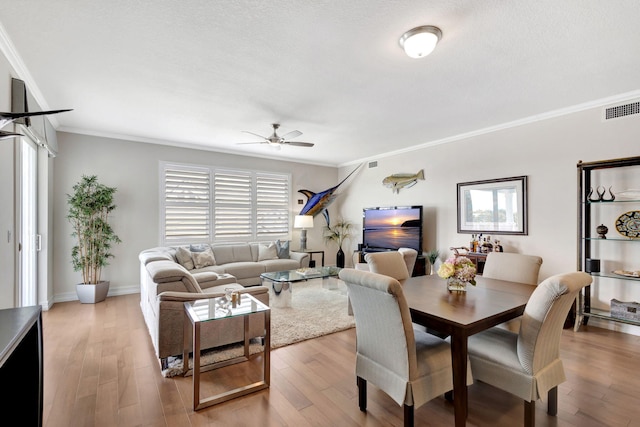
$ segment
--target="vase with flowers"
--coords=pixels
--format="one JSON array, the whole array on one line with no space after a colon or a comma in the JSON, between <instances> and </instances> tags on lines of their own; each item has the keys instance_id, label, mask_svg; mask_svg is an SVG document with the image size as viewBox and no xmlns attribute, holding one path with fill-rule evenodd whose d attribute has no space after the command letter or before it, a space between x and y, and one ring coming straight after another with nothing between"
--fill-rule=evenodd
<instances>
[{"instance_id":1,"label":"vase with flowers","mask_svg":"<svg viewBox=\"0 0 640 427\"><path fill-rule=\"evenodd\" d=\"M438 276L447 280L447 286L449 291L457 291L466 292L466 288L467 284L476 285L475 277L476 275L476 268L473 262L466 257L462 256L448 258L441 266L438 271Z\"/></svg>"}]
</instances>

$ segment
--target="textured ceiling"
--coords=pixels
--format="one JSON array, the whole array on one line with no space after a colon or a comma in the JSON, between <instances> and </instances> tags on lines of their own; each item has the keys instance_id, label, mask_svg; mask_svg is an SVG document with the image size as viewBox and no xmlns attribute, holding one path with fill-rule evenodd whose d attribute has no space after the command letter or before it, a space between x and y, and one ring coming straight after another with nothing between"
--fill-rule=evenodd
<instances>
[{"instance_id":1,"label":"textured ceiling","mask_svg":"<svg viewBox=\"0 0 640 427\"><path fill-rule=\"evenodd\" d=\"M640 1L565 0L482 0L401 0L270 0L266 1L158 0L0 0L0 22L5 36L3 48L10 57L44 108L74 108L73 112L56 116L59 130L116 137L333 165L340 165L488 129L558 111L638 96L640 61ZM433 55L418 60L407 58L398 46L398 38L407 30L420 25L437 25L444 35ZM286 147L277 152L265 145L237 145L257 139L242 130L268 136L273 122L282 123L281 134L297 129L304 134L296 140L316 143L314 148Z\"/></svg>"}]
</instances>

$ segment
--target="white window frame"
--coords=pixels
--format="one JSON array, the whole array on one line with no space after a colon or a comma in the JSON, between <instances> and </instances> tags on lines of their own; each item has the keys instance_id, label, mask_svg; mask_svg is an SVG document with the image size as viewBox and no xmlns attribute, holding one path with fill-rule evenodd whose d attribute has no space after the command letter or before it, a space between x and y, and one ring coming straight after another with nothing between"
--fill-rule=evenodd
<instances>
[{"instance_id":1,"label":"white window frame","mask_svg":"<svg viewBox=\"0 0 640 427\"><path fill-rule=\"evenodd\" d=\"M160 178L159 213L160 244L168 246L205 242L272 241L278 239L290 239L291 235L291 173L257 171L160 161L159 171ZM208 233L200 237L187 236L182 239L168 238L166 225L167 203L165 180L167 170L206 171L209 177L208 218ZM234 219L244 219L234 223ZM283 186L286 191L279 191Z\"/></svg>"}]
</instances>

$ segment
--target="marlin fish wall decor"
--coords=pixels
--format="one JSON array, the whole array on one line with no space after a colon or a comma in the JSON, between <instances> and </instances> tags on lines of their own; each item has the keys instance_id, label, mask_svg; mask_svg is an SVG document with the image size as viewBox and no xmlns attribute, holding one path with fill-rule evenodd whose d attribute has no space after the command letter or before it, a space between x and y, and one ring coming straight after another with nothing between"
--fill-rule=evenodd
<instances>
[{"instance_id":1,"label":"marlin fish wall decor","mask_svg":"<svg viewBox=\"0 0 640 427\"><path fill-rule=\"evenodd\" d=\"M416 184L418 180L424 180L424 173L422 169L418 173L414 174L394 174L387 177L383 179L383 185L392 189L392 192L399 193L399 190L403 188L409 188Z\"/></svg>"},{"instance_id":2,"label":"marlin fish wall decor","mask_svg":"<svg viewBox=\"0 0 640 427\"><path fill-rule=\"evenodd\" d=\"M338 194L334 192L355 172L363 165L360 165L350 173L339 183L333 187L318 193L303 189L298 191L306 196L308 200L298 215L311 215L314 217L320 213L322 213L325 218L328 227L330 227L330 218L327 209L330 204L337 198Z\"/></svg>"}]
</instances>

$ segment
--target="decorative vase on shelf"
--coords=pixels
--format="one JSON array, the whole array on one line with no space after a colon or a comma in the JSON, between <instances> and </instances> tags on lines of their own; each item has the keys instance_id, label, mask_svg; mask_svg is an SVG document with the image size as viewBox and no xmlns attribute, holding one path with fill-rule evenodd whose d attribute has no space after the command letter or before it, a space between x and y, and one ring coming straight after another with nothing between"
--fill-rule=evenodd
<instances>
[{"instance_id":1,"label":"decorative vase on shelf","mask_svg":"<svg viewBox=\"0 0 640 427\"><path fill-rule=\"evenodd\" d=\"M604 239L606 239L606 235L608 232L608 227L606 227L603 223L596 228L596 232L598 233L598 237Z\"/></svg>"},{"instance_id":2,"label":"decorative vase on shelf","mask_svg":"<svg viewBox=\"0 0 640 427\"><path fill-rule=\"evenodd\" d=\"M345 264L345 255L341 247L338 250L336 257L336 263L337 267L342 268L344 268Z\"/></svg>"},{"instance_id":3,"label":"decorative vase on shelf","mask_svg":"<svg viewBox=\"0 0 640 427\"><path fill-rule=\"evenodd\" d=\"M461 280L455 277L451 277L447 279L447 287L449 291L466 292L467 282Z\"/></svg>"}]
</instances>

